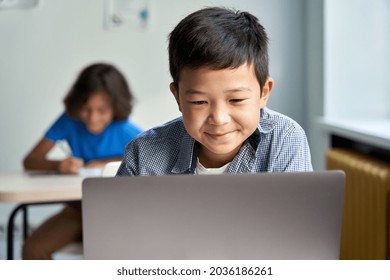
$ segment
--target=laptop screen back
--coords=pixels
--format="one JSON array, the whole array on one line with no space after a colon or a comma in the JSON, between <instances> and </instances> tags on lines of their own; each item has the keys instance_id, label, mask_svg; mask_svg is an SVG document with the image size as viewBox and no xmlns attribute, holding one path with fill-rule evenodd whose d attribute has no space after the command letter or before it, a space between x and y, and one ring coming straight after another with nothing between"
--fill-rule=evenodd
<instances>
[{"instance_id":1,"label":"laptop screen back","mask_svg":"<svg viewBox=\"0 0 390 280\"><path fill-rule=\"evenodd\" d=\"M207 175L192 175L137 177L90 178L83 180L83 231L84 253L86 259L284 259L339 259L339 253L345 174L338 171L304 173L274 173Z\"/></svg>"}]
</instances>

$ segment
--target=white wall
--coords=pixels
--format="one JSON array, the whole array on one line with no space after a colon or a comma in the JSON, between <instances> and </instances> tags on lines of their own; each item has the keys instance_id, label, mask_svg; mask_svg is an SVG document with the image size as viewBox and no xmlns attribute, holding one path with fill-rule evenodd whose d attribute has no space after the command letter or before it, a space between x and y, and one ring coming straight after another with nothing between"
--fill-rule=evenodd
<instances>
[{"instance_id":1,"label":"white wall","mask_svg":"<svg viewBox=\"0 0 390 280\"><path fill-rule=\"evenodd\" d=\"M324 63L324 54L323 21L324 17L323 0L307 0L306 11L306 22L305 51L306 55L305 58L306 72L305 76L306 108L307 115L306 113L307 122L306 131L308 138L311 151L313 168L316 170L323 170L325 165L324 153L329 144L328 135L318 127L317 118L323 116L324 106L324 71L323 67Z\"/></svg>"},{"instance_id":2,"label":"white wall","mask_svg":"<svg viewBox=\"0 0 390 280\"><path fill-rule=\"evenodd\" d=\"M318 117L323 116L334 120L350 119L354 120L367 119L383 121L390 118L390 0L307 0L307 32L305 37L307 50L306 63L307 68L306 83L307 105L309 123L306 128L312 153L313 166L318 170L323 169L325 165L324 154L329 146L329 132L318 126Z\"/></svg>"},{"instance_id":3,"label":"white wall","mask_svg":"<svg viewBox=\"0 0 390 280\"><path fill-rule=\"evenodd\" d=\"M325 82L325 116L335 118L339 117L348 118L369 118L373 119L390 118L390 0L377 0L373 1L367 0L326 0L325 5Z\"/></svg>"},{"instance_id":4,"label":"white wall","mask_svg":"<svg viewBox=\"0 0 390 280\"><path fill-rule=\"evenodd\" d=\"M0 172L10 170L21 169L22 158L43 134L50 124L63 110L62 99L78 73L85 65L97 61L113 62L124 72L138 100L132 119L145 129L166 121L178 115L178 110L168 88L171 79L169 75L167 49L167 36L172 29L185 15L201 7L215 5L226 6L249 11L258 16L268 31L270 39L271 75L277 80L269 106L294 118L305 126L304 77L304 49L304 0L250 0L210 1L150 0L150 18L146 30L134 29L109 32L103 29L104 1L88 0L41 0L38 8L30 10L0 10L0 92L1 96L0 111Z\"/></svg>"}]
</instances>

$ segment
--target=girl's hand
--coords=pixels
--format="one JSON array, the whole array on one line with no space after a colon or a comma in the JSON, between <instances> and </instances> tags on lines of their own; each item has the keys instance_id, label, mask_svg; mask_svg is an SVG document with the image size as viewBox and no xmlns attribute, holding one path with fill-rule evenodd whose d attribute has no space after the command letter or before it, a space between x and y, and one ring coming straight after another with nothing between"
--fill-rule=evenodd
<instances>
[{"instance_id":1,"label":"girl's hand","mask_svg":"<svg viewBox=\"0 0 390 280\"><path fill-rule=\"evenodd\" d=\"M103 168L107 163L107 161L101 160L92 160L94 161L90 161L87 163L85 165L86 168Z\"/></svg>"},{"instance_id":2,"label":"girl's hand","mask_svg":"<svg viewBox=\"0 0 390 280\"><path fill-rule=\"evenodd\" d=\"M60 162L58 169L60 173L65 174L74 174L78 173L79 169L84 166L84 161L81 159L79 158L69 157L64 160Z\"/></svg>"},{"instance_id":3,"label":"girl's hand","mask_svg":"<svg viewBox=\"0 0 390 280\"><path fill-rule=\"evenodd\" d=\"M122 161L122 158L120 157L115 157L117 158L112 158L100 160L93 160L86 163L84 167L89 168L104 168L107 163L113 162Z\"/></svg>"}]
</instances>

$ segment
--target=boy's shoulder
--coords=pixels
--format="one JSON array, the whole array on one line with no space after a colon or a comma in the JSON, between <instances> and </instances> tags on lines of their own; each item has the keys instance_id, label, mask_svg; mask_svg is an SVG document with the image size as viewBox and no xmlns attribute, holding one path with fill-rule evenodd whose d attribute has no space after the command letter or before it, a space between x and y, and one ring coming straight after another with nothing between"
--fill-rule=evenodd
<instances>
[{"instance_id":1,"label":"boy's shoulder","mask_svg":"<svg viewBox=\"0 0 390 280\"><path fill-rule=\"evenodd\" d=\"M159 162L158 170L164 170L161 174L169 173L172 169L178 157L182 154L182 157L186 163L192 155L192 149L195 143L194 139L190 137L185 128L181 116L160 126L152 128L141 133L128 144L126 150L127 158L136 157L139 164L146 168L152 167L153 163L151 162ZM135 173L139 174L140 170ZM149 171L144 171L149 174Z\"/></svg>"},{"instance_id":2,"label":"boy's shoulder","mask_svg":"<svg viewBox=\"0 0 390 280\"><path fill-rule=\"evenodd\" d=\"M184 126L182 119L182 117L178 117L178 118L172 120L162 125L154 127L145 131L138 136L136 140L147 141L163 141L176 140L180 137L181 138L187 133Z\"/></svg>"},{"instance_id":3,"label":"boy's shoulder","mask_svg":"<svg viewBox=\"0 0 390 280\"><path fill-rule=\"evenodd\" d=\"M280 132L287 132L292 130L297 131L303 131L303 129L296 121L289 117L283 114L276 111L270 109L266 107L262 109L261 114L259 125L259 129L261 133Z\"/></svg>"}]
</instances>

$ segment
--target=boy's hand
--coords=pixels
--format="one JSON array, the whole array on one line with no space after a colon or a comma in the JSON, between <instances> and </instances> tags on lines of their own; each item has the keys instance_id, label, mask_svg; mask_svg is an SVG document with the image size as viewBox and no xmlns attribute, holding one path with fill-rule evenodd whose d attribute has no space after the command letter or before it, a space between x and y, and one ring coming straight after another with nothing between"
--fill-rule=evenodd
<instances>
[{"instance_id":1,"label":"boy's hand","mask_svg":"<svg viewBox=\"0 0 390 280\"><path fill-rule=\"evenodd\" d=\"M60 162L58 169L60 173L65 174L74 174L78 173L79 169L84 166L84 163L82 159L78 158L69 157L64 160Z\"/></svg>"}]
</instances>

